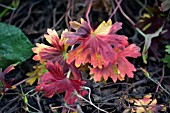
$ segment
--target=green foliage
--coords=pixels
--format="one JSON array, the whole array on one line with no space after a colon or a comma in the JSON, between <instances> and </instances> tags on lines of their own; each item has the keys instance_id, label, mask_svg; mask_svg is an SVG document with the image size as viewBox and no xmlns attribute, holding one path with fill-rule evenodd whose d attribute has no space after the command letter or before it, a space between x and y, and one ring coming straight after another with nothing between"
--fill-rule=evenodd
<instances>
[{"instance_id":1,"label":"green foliage","mask_svg":"<svg viewBox=\"0 0 170 113\"><path fill-rule=\"evenodd\" d=\"M166 62L169 69L170 67L170 45L167 45L165 51L169 54L166 54L165 58L162 59L162 60L165 64Z\"/></svg>"},{"instance_id":2,"label":"green foliage","mask_svg":"<svg viewBox=\"0 0 170 113\"><path fill-rule=\"evenodd\" d=\"M6 15L10 10L14 10L13 11L17 9L19 7L20 1L21 0L13 0L11 4L8 6L3 5L5 6L2 7L6 8L1 12L0 13L0 19Z\"/></svg>"},{"instance_id":3,"label":"green foliage","mask_svg":"<svg viewBox=\"0 0 170 113\"><path fill-rule=\"evenodd\" d=\"M4 24L6 23L0 23L0 67L4 69L5 68L11 64L14 64L18 62L23 62L32 56L32 54L33 54L31 49L33 46L26 36L24 34L20 29L15 27L15 26Z\"/></svg>"},{"instance_id":4,"label":"green foliage","mask_svg":"<svg viewBox=\"0 0 170 113\"><path fill-rule=\"evenodd\" d=\"M166 51L169 55L170 53L170 45L167 45L166 48L165 52Z\"/></svg>"},{"instance_id":5,"label":"green foliage","mask_svg":"<svg viewBox=\"0 0 170 113\"><path fill-rule=\"evenodd\" d=\"M145 34L138 29L137 30L141 33L142 33L145 39L144 47L142 53L143 62L146 64L147 64L147 58L148 50L151 44L152 39L155 37L160 36L158 35L162 32L163 26L159 28L155 33L149 34Z\"/></svg>"}]
</instances>

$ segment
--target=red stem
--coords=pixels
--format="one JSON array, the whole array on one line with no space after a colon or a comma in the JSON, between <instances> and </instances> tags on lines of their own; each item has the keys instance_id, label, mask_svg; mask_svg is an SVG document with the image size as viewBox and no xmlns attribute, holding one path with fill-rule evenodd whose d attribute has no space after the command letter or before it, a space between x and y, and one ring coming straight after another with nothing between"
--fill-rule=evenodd
<instances>
[{"instance_id":1,"label":"red stem","mask_svg":"<svg viewBox=\"0 0 170 113\"><path fill-rule=\"evenodd\" d=\"M117 4L117 5L113 12L108 19L108 20L111 19L116 12L118 8L119 8L122 1L123 0L120 0Z\"/></svg>"},{"instance_id":2,"label":"red stem","mask_svg":"<svg viewBox=\"0 0 170 113\"><path fill-rule=\"evenodd\" d=\"M37 75L33 76L31 76L27 78L26 78L19 82L11 86L15 87L23 83L32 78L36 76L39 76Z\"/></svg>"},{"instance_id":3,"label":"red stem","mask_svg":"<svg viewBox=\"0 0 170 113\"><path fill-rule=\"evenodd\" d=\"M119 4L119 3L121 0L118 2L118 0L115 0L115 1L119 7L120 11L125 18L133 25L135 25L135 24L124 12L122 8Z\"/></svg>"},{"instance_id":4,"label":"red stem","mask_svg":"<svg viewBox=\"0 0 170 113\"><path fill-rule=\"evenodd\" d=\"M163 80L165 72L164 73L165 69L164 64L162 70L162 75L160 80L157 86L156 91L157 93L159 88L160 87L161 83Z\"/></svg>"},{"instance_id":5,"label":"red stem","mask_svg":"<svg viewBox=\"0 0 170 113\"><path fill-rule=\"evenodd\" d=\"M86 18L89 26L90 26L89 14L92 6L93 0L90 0L90 3L86 14Z\"/></svg>"}]
</instances>

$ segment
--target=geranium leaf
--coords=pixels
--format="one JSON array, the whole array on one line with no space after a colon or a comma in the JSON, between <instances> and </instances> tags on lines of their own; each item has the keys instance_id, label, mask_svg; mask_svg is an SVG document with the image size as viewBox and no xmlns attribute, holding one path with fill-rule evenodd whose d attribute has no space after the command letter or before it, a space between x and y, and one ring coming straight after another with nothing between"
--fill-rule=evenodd
<instances>
[{"instance_id":1,"label":"geranium leaf","mask_svg":"<svg viewBox=\"0 0 170 113\"><path fill-rule=\"evenodd\" d=\"M14 26L5 24L6 23L0 23L0 55L0 67L4 69L5 68L11 64L13 64L19 62L23 62L32 56L33 52L32 53L31 49L33 46L26 36L24 34L20 29Z\"/></svg>"},{"instance_id":2,"label":"geranium leaf","mask_svg":"<svg viewBox=\"0 0 170 113\"><path fill-rule=\"evenodd\" d=\"M140 48L134 44L132 44L128 46L123 50L116 48L115 49L116 53L117 51L117 57L118 55L116 62L118 63L111 64L111 63L106 67L103 66L102 69L97 68L93 68L90 70L90 74L94 74L94 77L93 77L95 81L100 81L102 77L103 77L105 81L109 78L107 77L111 77L114 82L116 82L118 78L120 81L124 80L126 73L129 78L133 78L133 72L137 71L136 70L136 69L133 64L132 64L125 58L128 57L136 58L142 55L140 53Z\"/></svg>"},{"instance_id":3,"label":"geranium leaf","mask_svg":"<svg viewBox=\"0 0 170 113\"><path fill-rule=\"evenodd\" d=\"M26 82L27 83L30 85L31 85L38 79L39 82L40 76L41 76L47 72L48 71L45 66L46 64L46 62L42 62L38 63L35 67L34 65L33 67L35 70L26 74L27 76L31 76L30 77Z\"/></svg>"},{"instance_id":4,"label":"geranium leaf","mask_svg":"<svg viewBox=\"0 0 170 113\"><path fill-rule=\"evenodd\" d=\"M81 19L81 23L78 23L74 21L71 22L71 27L77 31L75 32L66 32L64 33L64 37L68 38L67 43L71 45L80 44L78 47L73 50L69 51L68 56L67 63L69 64L74 61L75 61L75 66L78 67L82 64L89 63L95 68L98 67L101 69L103 65L106 67L109 65L109 62L113 62L116 58L116 53L113 48L112 46L120 48L123 48L128 45L127 37L122 35L117 35L116 32L122 28L122 23L118 22L117 22L112 25L112 21L110 20L109 20L106 22L104 21L99 25L97 29L93 30L92 28L85 20Z\"/></svg>"},{"instance_id":5,"label":"geranium leaf","mask_svg":"<svg viewBox=\"0 0 170 113\"><path fill-rule=\"evenodd\" d=\"M150 94L145 95L142 99L132 99L134 98L130 99L130 103L134 103L135 107L134 105L134 108L132 108L132 113L134 112L137 113L145 113L143 112L150 113L154 113L158 111L165 111L166 109L167 108L163 105L159 105L157 104L157 100L155 99L150 98L153 96Z\"/></svg>"},{"instance_id":6,"label":"geranium leaf","mask_svg":"<svg viewBox=\"0 0 170 113\"><path fill-rule=\"evenodd\" d=\"M61 93L65 92L65 96L64 99L66 103L71 104L75 103L75 101L77 98L77 97L73 95L75 89L78 93L80 93L83 97L84 93L83 94L81 92L81 86L85 84L85 82L80 80L72 79L67 78L63 73L61 67L57 61L55 64L50 61L48 61L46 67L49 72L45 73L41 78L39 85L36 87L37 91L38 91L42 90L44 93L44 95L50 98L51 97L56 93Z\"/></svg>"},{"instance_id":7,"label":"geranium leaf","mask_svg":"<svg viewBox=\"0 0 170 113\"><path fill-rule=\"evenodd\" d=\"M65 60L67 59L67 50L68 46L69 45L65 44L65 38L62 37L62 33L61 36L61 38L59 38L57 33L56 31L51 29L47 29L47 33L49 33L44 35L44 36L47 41L50 45L46 45L42 43L40 44L41 43L36 43L36 47L32 48L32 51L37 54L33 57L33 60L40 61L44 61L51 60L55 62L57 61L60 65L64 67L63 70L64 72L68 70L68 65ZM63 33L65 32L64 30Z\"/></svg>"},{"instance_id":8,"label":"geranium leaf","mask_svg":"<svg viewBox=\"0 0 170 113\"><path fill-rule=\"evenodd\" d=\"M1 67L0 70L0 94L1 92L5 93L7 87L8 88L16 88L14 87L13 87L9 84L6 82L5 81L5 75L14 69L15 69L14 66L18 65L16 64L11 64L11 65L7 67L3 72Z\"/></svg>"}]
</instances>

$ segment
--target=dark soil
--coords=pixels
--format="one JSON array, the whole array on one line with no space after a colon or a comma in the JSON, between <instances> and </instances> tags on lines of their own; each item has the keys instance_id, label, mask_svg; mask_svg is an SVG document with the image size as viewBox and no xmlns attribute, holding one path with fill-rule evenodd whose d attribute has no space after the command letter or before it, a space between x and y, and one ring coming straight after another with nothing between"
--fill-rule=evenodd
<instances>
[{"instance_id":1,"label":"dark soil","mask_svg":"<svg viewBox=\"0 0 170 113\"><path fill-rule=\"evenodd\" d=\"M150 74L151 78L160 82L162 86L170 93L170 69L163 63L161 59L165 57L165 46L170 43L169 37L160 36L156 38L163 37L160 41L156 41L151 44L153 45L157 45L157 49L149 49L148 54L147 64L143 63L142 57L135 59L129 59L135 66L137 70L134 74L134 78L127 78L123 81L118 81L115 83L110 79L106 82L102 82L94 83L94 81L86 78L86 86L90 87L92 91L91 96L92 102L99 107L109 112L116 113L118 112L121 113L126 109L134 107L132 106L134 105L126 101L130 98L134 98L141 99L147 94L152 93L152 99L157 99L157 105L163 104L167 108L164 112L168 112L169 108L170 96L159 87L159 85L155 83L146 77L139 67L141 67L147 70ZM70 29L69 24L69 20L74 20L78 21L82 18L85 18L86 12L88 8L89 4L88 0L24 0L20 0L19 7L15 10L10 10L6 12L3 16L0 21L13 25L20 28L34 45L38 42L45 42L43 36L46 32L47 28L51 28L56 30L59 34L66 28ZM37 84L37 82L32 85L33 86L26 84L23 80L27 79L26 73L33 71L32 67L36 65L36 62L31 58L19 65L15 69L5 76L7 82L13 85L18 83L23 82L14 89L10 89L3 95L1 95L0 102L0 113L27 113L27 106L31 112L38 112L38 110L44 113L60 113L64 105L63 95L56 95L51 98L44 97L42 92L35 93L33 90ZM148 12L144 8L149 6L153 8L156 3L159 7L162 2L155 0L140 0L140 2L136 2L139 0L123 0L121 5L126 14L136 23L138 24L141 14ZM111 0L96 0L96 2L94 3L89 16L92 25L95 28L103 21L108 19L117 4ZM117 34L122 34L129 37L129 43L134 43L142 48L144 44L144 38L140 34L135 31L135 27L123 16L118 9L116 13L112 18L113 23L114 22L118 21L123 23L122 31L121 29ZM88 103L84 102L83 104L76 104L81 106L83 113L98 113L101 112ZM170 21L169 16L169 11L167 11L162 19L166 26L170 29L169 25ZM22 89L25 94L31 91L27 96L28 103L36 109L34 109L24 103L22 92ZM11 4L12 0L0 0L0 4L3 4L7 6ZM0 7L0 13L6 8ZM52 109L57 106L60 109ZM85 74L89 76L87 73ZM84 98L88 98L88 96Z\"/></svg>"}]
</instances>

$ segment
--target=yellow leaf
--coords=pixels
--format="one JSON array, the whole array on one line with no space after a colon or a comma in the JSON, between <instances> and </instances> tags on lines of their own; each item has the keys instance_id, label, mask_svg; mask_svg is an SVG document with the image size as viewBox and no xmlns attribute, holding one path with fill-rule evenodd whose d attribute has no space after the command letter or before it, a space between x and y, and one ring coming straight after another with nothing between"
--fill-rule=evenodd
<instances>
[{"instance_id":1,"label":"yellow leaf","mask_svg":"<svg viewBox=\"0 0 170 113\"><path fill-rule=\"evenodd\" d=\"M149 23L145 26L144 26L142 30L145 31L150 27L152 23Z\"/></svg>"},{"instance_id":2,"label":"yellow leaf","mask_svg":"<svg viewBox=\"0 0 170 113\"><path fill-rule=\"evenodd\" d=\"M81 25L81 24L75 21L70 21L70 24L73 29L77 30Z\"/></svg>"},{"instance_id":3,"label":"yellow leaf","mask_svg":"<svg viewBox=\"0 0 170 113\"><path fill-rule=\"evenodd\" d=\"M79 113L76 111L72 111L74 112L69 112L72 113Z\"/></svg>"},{"instance_id":4,"label":"yellow leaf","mask_svg":"<svg viewBox=\"0 0 170 113\"><path fill-rule=\"evenodd\" d=\"M26 81L26 83L30 84L28 85L33 85L33 84L39 76L35 76L31 78Z\"/></svg>"},{"instance_id":5,"label":"yellow leaf","mask_svg":"<svg viewBox=\"0 0 170 113\"><path fill-rule=\"evenodd\" d=\"M37 65L33 67L35 70L26 74L26 75L30 77L26 82L27 83L31 85L38 79L39 80L41 75L42 75L47 72L47 70L45 66L46 64L47 63L43 61L37 64Z\"/></svg>"},{"instance_id":6,"label":"yellow leaf","mask_svg":"<svg viewBox=\"0 0 170 113\"><path fill-rule=\"evenodd\" d=\"M12 86L11 90L12 89L15 89L16 87L17 86Z\"/></svg>"},{"instance_id":7,"label":"yellow leaf","mask_svg":"<svg viewBox=\"0 0 170 113\"><path fill-rule=\"evenodd\" d=\"M151 18L151 16L149 14L145 13L144 13L142 17L145 18Z\"/></svg>"},{"instance_id":8,"label":"yellow leaf","mask_svg":"<svg viewBox=\"0 0 170 113\"><path fill-rule=\"evenodd\" d=\"M109 33L111 26L112 28L112 22L110 18L107 22L103 21L97 28L93 33L94 35L98 34L96 35L104 35L108 34L108 31Z\"/></svg>"}]
</instances>

